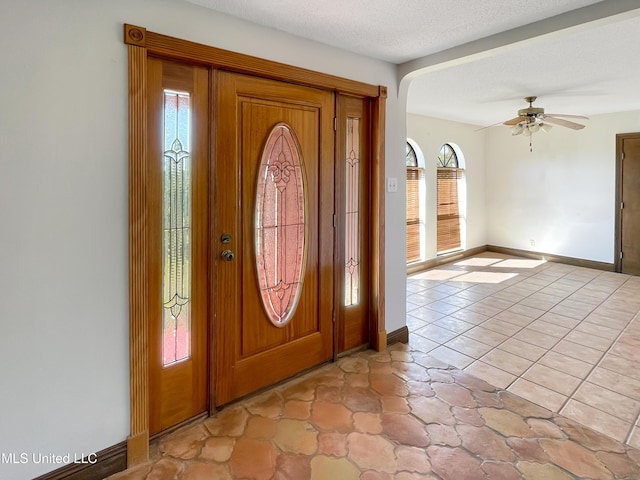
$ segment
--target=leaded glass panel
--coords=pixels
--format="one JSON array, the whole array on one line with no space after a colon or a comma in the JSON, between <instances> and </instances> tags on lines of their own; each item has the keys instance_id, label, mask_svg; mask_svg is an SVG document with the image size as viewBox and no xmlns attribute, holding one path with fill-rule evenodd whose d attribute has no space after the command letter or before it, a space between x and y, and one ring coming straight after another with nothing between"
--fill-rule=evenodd
<instances>
[{"instance_id":1,"label":"leaded glass panel","mask_svg":"<svg viewBox=\"0 0 640 480\"><path fill-rule=\"evenodd\" d=\"M163 248L162 252L163 284L163 367L188 358L190 354L190 325L191 239L191 173L190 140L190 120L191 110L189 93L164 90L163 187Z\"/></svg>"},{"instance_id":2,"label":"leaded glass panel","mask_svg":"<svg viewBox=\"0 0 640 480\"><path fill-rule=\"evenodd\" d=\"M345 306L357 305L360 300L360 227L359 215L360 211L360 118L348 116L347 121L346 143L345 200L345 255L344 302Z\"/></svg>"},{"instance_id":3,"label":"leaded glass panel","mask_svg":"<svg viewBox=\"0 0 640 480\"><path fill-rule=\"evenodd\" d=\"M306 206L302 162L298 140L293 130L286 124L280 123L274 127L268 138L262 155L257 186L255 218L256 267L261 296L264 308L272 324L281 328L290 321L298 302L303 280L305 253L305 210Z\"/></svg>"}]
</instances>

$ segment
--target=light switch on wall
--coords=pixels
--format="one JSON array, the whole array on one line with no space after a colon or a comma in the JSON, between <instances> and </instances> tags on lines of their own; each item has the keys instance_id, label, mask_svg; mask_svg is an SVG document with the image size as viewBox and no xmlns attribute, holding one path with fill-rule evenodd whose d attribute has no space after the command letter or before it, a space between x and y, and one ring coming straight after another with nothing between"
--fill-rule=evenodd
<instances>
[{"instance_id":1,"label":"light switch on wall","mask_svg":"<svg viewBox=\"0 0 640 480\"><path fill-rule=\"evenodd\" d=\"M394 193L398 191L398 187L397 178L395 177L387 177L387 192L390 193Z\"/></svg>"}]
</instances>

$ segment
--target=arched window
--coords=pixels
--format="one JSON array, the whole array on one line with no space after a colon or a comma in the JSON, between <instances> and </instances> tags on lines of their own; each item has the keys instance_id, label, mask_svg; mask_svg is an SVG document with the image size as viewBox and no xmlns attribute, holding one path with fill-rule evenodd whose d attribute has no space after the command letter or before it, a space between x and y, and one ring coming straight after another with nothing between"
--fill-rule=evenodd
<instances>
[{"instance_id":1,"label":"arched window","mask_svg":"<svg viewBox=\"0 0 640 480\"><path fill-rule=\"evenodd\" d=\"M447 143L442 146L439 153L438 158L437 164L438 168L453 168L457 169L459 165L457 155L451 145Z\"/></svg>"},{"instance_id":2,"label":"arched window","mask_svg":"<svg viewBox=\"0 0 640 480\"><path fill-rule=\"evenodd\" d=\"M462 245L461 238L461 213L460 208L461 186L464 171L460 166L458 155L452 145L446 142L441 148L437 158L437 250L438 254L460 249Z\"/></svg>"},{"instance_id":3,"label":"arched window","mask_svg":"<svg viewBox=\"0 0 640 480\"><path fill-rule=\"evenodd\" d=\"M407 263L415 262L422 259L422 248L423 224L421 206L421 192L424 181L424 171L423 164L418 157L418 153L414 147L407 140L406 147L406 156L407 182L406 189L407 193L406 214L406 231Z\"/></svg>"}]
</instances>

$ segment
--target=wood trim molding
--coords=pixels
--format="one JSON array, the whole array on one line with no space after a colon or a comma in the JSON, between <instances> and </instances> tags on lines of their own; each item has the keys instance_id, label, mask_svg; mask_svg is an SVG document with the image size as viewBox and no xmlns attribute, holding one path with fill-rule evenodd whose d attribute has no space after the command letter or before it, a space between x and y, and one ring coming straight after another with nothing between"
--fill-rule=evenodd
<instances>
[{"instance_id":1,"label":"wood trim molding","mask_svg":"<svg viewBox=\"0 0 640 480\"><path fill-rule=\"evenodd\" d=\"M623 164L622 156L624 139L635 139L640 138L640 133L626 133L624 134L616 134L615 182L615 197L616 201L615 208L615 222L614 245L614 268L616 272L622 272L622 260L620 256L622 249L622 214L620 206L623 200L622 182Z\"/></svg>"},{"instance_id":2,"label":"wood trim molding","mask_svg":"<svg viewBox=\"0 0 640 480\"><path fill-rule=\"evenodd\" d=\"M396 343L403 343L405 344L409 342L409 330L406 325L390 333L387 338L387 347Z\"/></svg>"},{"instance_id":3,"label":"wood trim molding","mask_svg":"<svg viewBox=\"0 0 640 480\"><path fill-rule=\"evenodd\" d=\"M543 260L567 264L582 267L612 272L615 271L615 265L611 263L602 262L558 255L523 250L512 248L489 245L486 248L487 251L528 258Z\"/></svg>"},{"instance_id":4,"label":"wood trim molding","mask_svg":"<svg viewBox=\"0 0 640 480\"><path fill-rule=\"evenodd\" d=\"M146 28L125 24L124 26L125 40L125 44L138 46L145 47L146 39Z\"/></svg>"},{"instance_id":5,"label":"wood trim molding","mask_svg":"<svg viewBox=\"0 0 640 480\"><path fill-rule=\"evenodd\" d=\"M372 187L372 250L373 278L371 284L371 347L381 350L386 347L384 277L385 246L384 239L385 114L387 89L383 86L377 86L266 60L151 32L142 27L124 24L124 43L128 45L129 85L129 283L130 318L130 435L127 440L127 466L131 467L147 461L149 457L149 395L148 354L147 269L146 207L147 133L147 59L149 55L204 64L216 68L369 98L372 105L372 150L373 160Z\"/></svg>"},{"instance_id":6,"label":"wood trim molding","mask_svg":"<svg viewBox=\"0 0 640 480\"><path fill-rule=\"evenodd\" d=\"M368 97L377 97L380 93L380 87L373 85L306 69L217 48L148 31L142 27L125 24L125 32L133 32L137 30L136 37L142 36L141 41L149 53L168 58L194 61L207 64L215 68L222 68L226 70L293 83ZM125 38L125 43L129 43L133 40Z\"/></svg>"},{"instance_id":7,"label":"wood trim molding","mask_svg":"<svg viewBox=\"0 0 640 480\"><path fill-rule=\"evenodd\" d=\"M622 203L622 152L624 135L617 133L616 138L615 178L615 199L616 199L614 227L614 264L616 272L621 272L622 264L620 257L622 232L621 233L622 221L621 209L617 207Z\"/></svg>"},{"instance_id":8,"label":"wood trim molding","mask_svg":"<svg viewBox=\"0 0 640 480\"><path fill-rule=\"evenodd\" d=\"M377 351L383 351L387 345L387 337L385 327L385 194L385 142L386 120L386 106L387 90L385 86L380 86L376 97L372 99L372 176L371 181L372 189L371 196L372 200L371 211L372 216L371 227L372 238L371 253L373 261L371 263L371 290L370 294L372 319L371 320L370 339L371 347Z\"/></svg>"},{"instance_id":9,"label":"wood trim molding","mask_svg":"<svg viewBox=\"0 0 640 480\"><path fill-rule=\"evenodd\" d=\"M117 444L95 453L95 455L88 456L83 459L86 463L72 463L38 477L33 480L101 480L122 470L126 467L127 462L126 458L127 452L127 447L125 441Z\"/></svg>"},{"instance_id":10,"label":"wood trim molding","mask_svg":"<svg viewBox=\"0 0 640 480\"><path fill-rule=\"evenodd\" d=\"M146 204L146 184L147 154L146 150L147 122L146 88L147 84L147 53L145 48L135 45L128 45L129 61L129 289L130 323L130 435L127 442L128 456L128 467L148 461L149 445L148 439L149 419L148 365L148 350L147 343L148 321L147 303L148 291L147 271Z\"/></svg>"},{"instance_id":11,"label":"wood trim molding","mask_svg":"<svg viewBox=\"0 0 640 480\"><path fill-rule=\"evenodd\" d=\"M471 248L437 256L437 257L428 260L412 263L407 266L407 274L409 275L430 269L446 263L448 263L477 255L487 250L487 245L483 246Z\"/></svg>"},{"instance_id":12,"label":"wood trim molding","mask_svg":"<svg viewBox=\"0 0 640 480\"><path fill-rule=\"evenodd\" d=\"M540 259L577 266L607 271L615 271L615 265L608 263L550 254L541 253L506 247L486 245L466 250L455 252L424 261L411 264L407 267L407 274L410 275L436 267L440 265L464 259L487 251L527 258Z\"/></svg>"}]
</instances>

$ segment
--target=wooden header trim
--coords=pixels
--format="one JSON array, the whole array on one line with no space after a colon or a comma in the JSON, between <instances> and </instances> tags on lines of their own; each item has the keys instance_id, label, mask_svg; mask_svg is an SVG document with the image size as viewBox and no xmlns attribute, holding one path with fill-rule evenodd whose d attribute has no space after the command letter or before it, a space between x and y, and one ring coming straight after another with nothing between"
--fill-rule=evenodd
<instances>
[{"instance_id":1,"label":"wooden header trim","mask_svg":"<svg viewBox=\"0 0 640 480\"><path fill-rule=\"evenodd\" d=\"M146 29L142 27L138 27L126 24L124 26L124 32L125 36L124 40L125 44L139 46L144 47L146 40Z\"/></svg>"},{"instance_id":2,"label":"wooden header trim","mask_svg":"<svg viewBox=\"0 0 640 480\"><path fill-rule=\"evenodd\" d=\"M384 236L385 218L384 174L385 170L385 118L387 87L368 84L233 52L148 31L142 27L124 24L124 43L128 46L129 96L129 263L130 337L130 435L127 441L127 466L131 467L147 461L149 457L149 393L147 336L149 319L146 304L148 295L146 221L147 194L145 176L147 169L147 60L150 55L203 65L214 68L292 83L344 94L370 98L372 111L372 238L373 277L371 288L371 347L381 350L386 347L384 278L385 242Z\"/></svg>"},{"instance_id":3,"label":"wooden header trim","mask_svg":"<svg viewBox=\"0 0 640 480\"><path fill-rule=\"evenodd\" d=\"M188 60L239 73L244 73L262 77L350 94L367 97L386 96L387 87L373 85L306 69L217 48L148 31L142 27L124 24L125 36L124 40L126 44L146 47L148 53L175 59Z\"/></svg>"}]
</instances>

